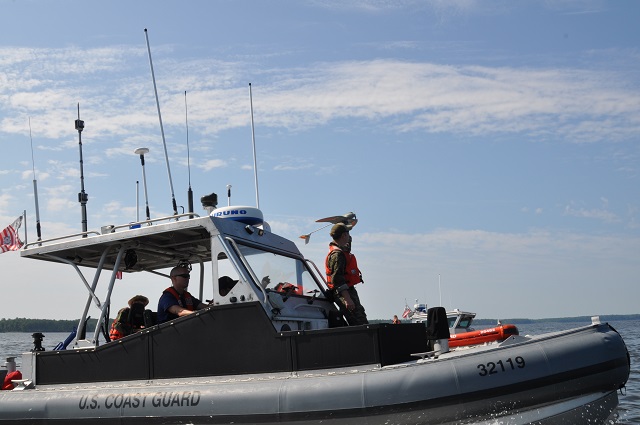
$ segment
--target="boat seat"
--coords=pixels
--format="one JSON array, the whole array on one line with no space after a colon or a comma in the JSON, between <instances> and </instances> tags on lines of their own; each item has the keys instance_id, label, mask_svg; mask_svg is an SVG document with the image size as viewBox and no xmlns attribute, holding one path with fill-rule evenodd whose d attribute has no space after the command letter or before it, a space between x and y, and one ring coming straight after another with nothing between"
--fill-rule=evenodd
<instances>
[{"instance_id":1,"label":"boat seat","mask_svg":"<svg viewBox=\"0 0 640 425\"><path fill-rule=\"evenodd\" d=\"M427 310L427 319L426 330L428 343L431 350L437 350L436 343L441 340L448 340L450 336L446 311L443 307L432 307Z\"/></svg>"}]
</instances>

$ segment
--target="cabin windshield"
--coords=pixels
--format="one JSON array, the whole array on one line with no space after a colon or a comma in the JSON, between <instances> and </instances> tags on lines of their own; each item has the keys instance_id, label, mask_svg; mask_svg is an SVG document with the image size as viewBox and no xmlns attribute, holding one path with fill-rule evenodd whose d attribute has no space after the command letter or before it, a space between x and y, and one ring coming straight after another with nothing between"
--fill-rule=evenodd
<instances>
[{"instance_id":1,"label":"cabin windshield","mask_svg":"<svg viewBox=\"0 0 640 425\"><path fill-rule=\"evenodd\" d=\"M300 295L310 295L318 292L320 287L317 281L301 259L290 257L276 253L266 251L245 245L238 244L238 249L247 262L253 273L257 278L263 289L284 292L289 292Z\"/></svg>"},{"instance_id":2,"label":"cabin windshield","mask_svg":"<svg viewBox=\"0 0 640 425\"><path fill-rule=\"evenodd\" d=\"M466 328L470 327L473 320L473 316L467 315L462 315L459 322L456 327L459 328ZM448 318L450 328L453 327L458 316L454 316L456 317L452 317Z\"/></svg>"}]
</instances>

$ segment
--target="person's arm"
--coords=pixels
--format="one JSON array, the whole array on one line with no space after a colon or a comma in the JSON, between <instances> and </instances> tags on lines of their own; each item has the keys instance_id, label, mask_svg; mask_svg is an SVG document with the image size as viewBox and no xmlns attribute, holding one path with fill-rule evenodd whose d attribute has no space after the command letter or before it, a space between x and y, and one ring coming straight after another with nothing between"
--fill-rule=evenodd
<instances>
[{"instance_id":1,"label":"person's arm","mask_svg":"<svg viewBox=\"0 0 640 425\"><path fill-rule=\"evenodd\" d=\"M345 278L346 258L338 251L334 251L329 258L328 262L329 268L331 271L331 280L334 290L343 298L346 308L350 311L354 309L355 305L350 296L348 290L348 286Z\"/></svg>"},{"instance_id":2,"label":"person's arm","mask_svg":"<svg viewBox=\"0 0 640 425\"><path fill-rule=\"evenodd\" d=\"M169 307L167 310L170 313L179 316L184 316L192 313L194 312L184 308L183 308L176 304Z\"/></svg>"}]
</instances>

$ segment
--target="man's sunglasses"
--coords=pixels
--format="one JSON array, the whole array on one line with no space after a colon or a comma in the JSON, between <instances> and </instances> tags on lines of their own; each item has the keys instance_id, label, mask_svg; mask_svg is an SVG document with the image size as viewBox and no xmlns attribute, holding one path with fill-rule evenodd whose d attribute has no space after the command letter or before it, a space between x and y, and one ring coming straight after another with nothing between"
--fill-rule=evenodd
<instances>
[{"instance_id":1,"label":"man's sunglasses","mask_svg":"<svg viewBox=\"0 0 640 425\"><path fill-rule=\"evenodd\" d=\"M182 278L190 279L190 274L176 274L175 276L184 277Z\"/></svg>"}]
</instances>

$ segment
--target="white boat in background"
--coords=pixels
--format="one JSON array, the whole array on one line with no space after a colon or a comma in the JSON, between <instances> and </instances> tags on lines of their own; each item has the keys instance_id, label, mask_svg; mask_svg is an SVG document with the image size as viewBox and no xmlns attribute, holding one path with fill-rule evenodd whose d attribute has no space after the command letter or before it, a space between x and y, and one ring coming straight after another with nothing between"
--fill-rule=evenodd
<instances>
[{"instance_id":1,"label":"white boat in background","mask_svg":"<svg viewBox=\"0 0 640 425\"><path fill-rule=\"evenodd\" d=\"M513 335L520 335L517 326L510 324L503 324L498 320L497 324L491 327L487 327L480 329L476 329L472 327L472 323L476 315L476 313L454 309L446 312L447 322L450 335L448 341L449 348L462 347L467 347L473 345L485 344L501 342ZM417 299L412 311L408 306L405 307L404 318L410 318L412 323L427 323L428 319L427 304L418 304Z\"/></svg>"},{"instance_id":2,"label":"white boat in background","mask_svg":"<svg viewBox=\"0 0 640 425\"><path fill-rule=\"evenodd\" d=\"M429 333L431 323L381 324L346 326L333 302L327 296L325 281L315 265L304 257L293 242L262 228L252 217L242 220L246 212L240 208L228 216L185 214L129 224L103 226L100 230L26 245L20 252L22 258L50 262L52 269L65 265L75 269L80 279L77 290L87 292L87 302L77 306L80 316L77 335L66 350L23 353L21 375L12 391L0 391L0 424L83 423L107 424L172 423L353 424L510 424L603 423L618 403L617 392L624 387L630 372L629 355L620 334L595 318L592 323L576 329L531 337L513 335L500 343L452 351L432 349L447 334ZM143 330L110 343L103 335L109 320L111 293L127 286L114 284L117 274L153 273L167 276L168 268L181 262L193 264L192 279L202 299L213 297L214 303L196 313L164 323L149 322ZM238 276L238 282L226 296L219 292L218 279L224 271ZM99 319L94 329L84 327L91 308ZM437 321L447 324L442 308L436 312ZM281 292L284 283L298 290Z\"/></svg>"}]
</instances>

